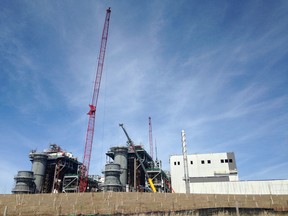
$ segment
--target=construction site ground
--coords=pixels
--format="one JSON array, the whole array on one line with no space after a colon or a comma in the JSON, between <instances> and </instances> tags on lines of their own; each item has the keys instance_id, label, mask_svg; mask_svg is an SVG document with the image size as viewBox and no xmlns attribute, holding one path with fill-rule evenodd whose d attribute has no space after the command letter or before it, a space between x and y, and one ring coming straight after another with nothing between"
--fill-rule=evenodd
<instances>
[{"instance_id":1,"label":"construction site ground","mask_svg":"<svg viewBox=\"0 0 288 216\"><path fill-rule=\"evenodd\" d=\"M219 213L213 214L213 212L231 212L236 215L243 215L246 211L248 216L253 212L257 213L266 211L265 215L288 215L288 195L224 195L192 194L160 193L144 193L136 192L132 193L118 192L101 192L97 193L70 193L48 194L4 194L0 195L0 215L20 215L22 216L41 215L130 215L219 215Z\"/></svg>"}]
</instances>

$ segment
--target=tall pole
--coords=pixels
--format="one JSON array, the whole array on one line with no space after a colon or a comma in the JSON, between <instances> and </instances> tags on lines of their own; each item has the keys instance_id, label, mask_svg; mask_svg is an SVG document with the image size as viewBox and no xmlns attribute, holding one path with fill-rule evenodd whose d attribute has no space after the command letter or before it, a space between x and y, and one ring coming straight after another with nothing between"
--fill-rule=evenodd
<instances>
[{"instance_id":1,"label":"tall pole","mask_svg":"<svg viewBox=\"0 0 288 216\"><path fill-rule=\"evenodd\" d=\"M149 136L150 150L150 155L152 158L153 161L154 159L154 155L153 157L154 154L153 149L154 151L153 146L152 131L152 124L151 117L149 117Z\"/></svg>"},{"instance_id":2,"label":"tall pole","mask_svg":"<svg viewBox=\"0 0 288 216\"><path fill-rule=\"evenodd\" d=\"M186 138L186 134L184 130L183 129L181 133L182 143L182 150L183 156L184 172L184 177L186 192L188 195L190 192L190 184L189 173L188 166L187 153Z\"/></svg>"}]
</instances>

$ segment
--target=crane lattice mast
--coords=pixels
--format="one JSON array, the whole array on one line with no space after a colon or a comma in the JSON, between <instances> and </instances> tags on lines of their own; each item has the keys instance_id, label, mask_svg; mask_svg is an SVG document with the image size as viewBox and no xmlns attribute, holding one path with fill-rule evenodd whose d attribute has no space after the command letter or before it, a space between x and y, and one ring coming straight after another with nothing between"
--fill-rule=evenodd
<instances>
[{"instance_id":1,"label":"crane lattice mast","mask_svg":"<svg viewBox=\"0 0 288 216\"><path fill-rule=\"evenodd\" d=\"M92 148L94 132L95 121L97 104L99 93L102 74L103 67L104 63L106 48L106 47L108 36L109 23L111 10L110 7L106 10L106 16L103 30L102 35L100 50L98 61L96 76L95 80L93 93L92 100L91 104L89 105L90 109L88 113L87 113L89 117L87 130L86 135L85 149L84 150L83 164L81 168L80 180L79 187L79 191L81 192L85 192L87 187L88 181L88 177Z\"/></svg>"},{"instance_id":2,"label":"crane lattice mast","mask_svg":"<svg viewBox=\"0 0 288 216\"><path fill-rule=\"evenodd\" d=\"M151 117L149 117L149 136L150 150L150 155L152 158L152 160L154 160L153 156L154 154L153 149L154 151L153 146L152 131L152 124Z\"/></svg>"}]
</instances>

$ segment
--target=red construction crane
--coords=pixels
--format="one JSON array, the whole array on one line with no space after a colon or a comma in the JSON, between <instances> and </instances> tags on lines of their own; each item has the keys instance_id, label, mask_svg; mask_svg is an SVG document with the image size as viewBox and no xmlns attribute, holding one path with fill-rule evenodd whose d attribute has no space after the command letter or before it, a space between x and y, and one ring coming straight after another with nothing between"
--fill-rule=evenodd
<instances>
[{"instance_id":1,"label":"red construction crane","mask_svg":"<svg viewBox=\"0 0 288 216\"><path fill-rule=\"evenodd\" d=\"M152 160L154 160L153 157L154 152L153 151L153 146L152 131L152 126L151 117L149 117L149 136L150 150L150 155L152 158Z\"/></svg>"},{"instance_id":2,"label":"red construction crane","mask_svg":"<svg viewBox=\"0 0 288 216\"><path fill-rule=\"evenodd\" d=\"M111 10L110 7L106 10L106 15L102 36L100 50L96 75L94 86L94 88L91 105L89 105L90 109L88 113L87 114L89 115L88 126L86 136L85 148L84 150L83 165L81 166L81 170L79 187L79 191L81 192L85 192L87 188L88 182L88 175L93 141L94 131L96 112L98 96L99 94L100 86L105 55L106 47L108 36L109 23Z\"/></svg>"}]
</instances>

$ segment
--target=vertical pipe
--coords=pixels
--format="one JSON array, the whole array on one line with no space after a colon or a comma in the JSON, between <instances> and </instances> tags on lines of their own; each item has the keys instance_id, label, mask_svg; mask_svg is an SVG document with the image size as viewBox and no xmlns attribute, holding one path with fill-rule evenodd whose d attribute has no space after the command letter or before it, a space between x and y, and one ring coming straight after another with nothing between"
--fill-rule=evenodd
<instances>
[{"instance_id":1,"label":"vertical pipe","mask_svg":"<svg viewBox=\"0 0 288 216\"><path fill-rule=\"evenodd\" d=\"M32 170L34 174L35 180L36 189L36 193L40 193L42 190L44 178L45 173L46 169L47 159L48 158L47 154L39 153L32 153L34 154L30 154L30 156L32 163Z\"/></svg>"},{"instance_id":2,"label":"vertical pipe","mask_svg":"<svg viewBox=\"0 0 288 216\"><path fill-rule=\"evenodd\" d=\"M136 179L137 172L136 174L137 170L137 167L136 158L134 158L134 190L137 191L137 182L136 184L137 177Z\"/></svg>"},{"instance_id":3,"label":"vertical pipe","mask_svg":"<svg viewBox=\"0 0 288 216\"><path fill-rule=\"evenodd\" d=\"M114 163L119 164L120 164L121 169L120 180L121 183L124 191L127 183L127 169L128 163L127 165L128 155L128 148L123 146L124 147L120 146L119 147L115 147L111 149L114 153Z\"/></svg>"}]
</instances>

